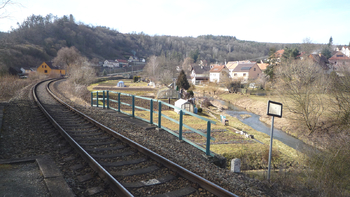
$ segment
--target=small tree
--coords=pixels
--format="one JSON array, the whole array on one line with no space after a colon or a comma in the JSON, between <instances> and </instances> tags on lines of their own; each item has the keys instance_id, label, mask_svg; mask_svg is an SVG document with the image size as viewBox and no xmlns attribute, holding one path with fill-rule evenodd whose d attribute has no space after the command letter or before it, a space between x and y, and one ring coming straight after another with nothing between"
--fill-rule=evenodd
<instances>
[{"instance_id":1,"label":"small tree","mask_svg":"<svg viewBox=\"0 0 350 197\"><path fill-rule=\"evenodd\" d=\"M278 68L276 72L276 80L275 84L277 92L284 103L288 110L296 115L297 119L301 121L305 124L308 129L310 134L313 133L319 124L320 117L324 111L323 97L323 93L327 90L327 83L325 79L325 76L321 67L309 60L297 61L292 61L291 63L287 63L281 64Z\"/></svg>"},{"instance_id":2,"label":"small tree","mask_svg":"<svg viewBox=\"0 0 350 197\"><path fill-rule=\"evenodd\" d=\"M180 88L187 90L191 87L190 86L185 73L184 70L181 70L180 74L179 75L177 80L176 85Z\"/></svg>"}]
</instances>

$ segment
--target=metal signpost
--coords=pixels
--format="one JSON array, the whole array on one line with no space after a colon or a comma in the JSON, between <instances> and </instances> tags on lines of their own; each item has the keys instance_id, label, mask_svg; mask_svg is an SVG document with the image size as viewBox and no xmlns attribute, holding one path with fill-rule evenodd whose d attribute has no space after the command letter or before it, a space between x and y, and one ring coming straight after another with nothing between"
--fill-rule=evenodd
<instances>
[{"instance_id":1,"label":"metal signpost","mask_svg":"<svg viewBox=\"0 0 350 197\"><path fill-rule=\"evenodd\" d=\"M274 119L275 116L281 118L282 116L282 110L283 106L282 103L280 103L268 100L267 111L267 115L273 116L272 117L271 129L270 142L269 156L268 161L268 172L267 179L270 180L271 163L272 151L273 137Z\"/></svg>"}]
</instances>

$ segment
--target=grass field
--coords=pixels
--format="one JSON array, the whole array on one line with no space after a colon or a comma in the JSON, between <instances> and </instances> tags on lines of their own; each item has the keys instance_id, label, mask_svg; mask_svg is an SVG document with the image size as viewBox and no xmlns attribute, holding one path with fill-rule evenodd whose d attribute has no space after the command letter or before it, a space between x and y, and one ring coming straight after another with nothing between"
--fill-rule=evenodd
<instances>
[{"instance_id":1,"label":"grass field","mask_svg":"<svg viewBox=\"0 0 350 197\"><path fill-rule=\"evenodd\" d=\"M267 167L267 156L269 148L270 137L266 134L259 132L244 124L236 118L228 116L229 126L225 126L216 119L212 118L205 110L199 115L217 122L211 125L211 136L217 140L211 142L211 151L226 157L228 166L230 166L231 159L236 158L240 158L243 162L242 167L246 169L259 169ZM273 165L277 166L283 162L287 163L291 162L297 158L300 153L277 140L273 141L274 154ZM192 116L184 115L183 123L195 129L206 132L207 122ZM187 129L183 127L183 137L184 137L204 147L205 147L206 138L196 133L191 132ZM222 99L230 101L233 103L237 100L242 100L247 99L247 95L231 94L222 94ZM177 132L179 128L178 124L164 118L162 118L162 126ZM122 79L127 87L147 87L147 83L135 83L130 79ZM110 80L98 84L94 84L88 88L91 90L95 86L116 86L120 80ZM255 140L249 139L235 132L240 130L244 130L249 134L254 135L254 138L265 144L257 143ZM172 110L165 110L161 112L172 119L179 120L179 115ZM253 99L257 103L263 103L266 105L268 99L271 98L256 96L249 96L249 99ZM150 115L148 111L135 111L135 115L149 121ZM136 95L144 96L145 92L129 90L120 90L120 92ZM153 114L153 122L157 123L158 119L157 114ZM131 114L130 108L124 111ZM149 109L149 106L141 106L148 109ZM158 90L156 87L154 93ZM219 113L215 116L219 117Z\"/></svg>"}]
</instances>

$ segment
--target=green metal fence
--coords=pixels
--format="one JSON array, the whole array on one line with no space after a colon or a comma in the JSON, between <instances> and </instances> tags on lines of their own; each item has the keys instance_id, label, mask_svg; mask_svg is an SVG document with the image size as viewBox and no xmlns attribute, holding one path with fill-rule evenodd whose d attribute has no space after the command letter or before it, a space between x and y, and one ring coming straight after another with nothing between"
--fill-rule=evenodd
<instances>
[{"instance_id":1,"label":"green metal fence","mask_svg":"<svg viewBox=\"0 0 350 197\"><path fill-rule=\"evenodd\" d=\"M216 124L215 121L202 117L196 114L177 107L162 101L144 97L123 93L111 91L95 91L91 93L91 107L100 107L104 109L111 109L116 111L122 113L129 115L132 117L137 118L155 125L159 128L163 129L172 134L176 136L180 140L182 140L188 143L205 152L207 155L214 156L214 154L210 152L210 140L215 141L215 138L211 137L211 124ZM207 122L207 131L208 132L204 133L187 125L183 123L183 115L185 114L190 115ZM204 148L191 141L187 139L182 137L183 133L183 127L184 127L206 138L206 148ZM179 120L176 120L163 114L162 113L162 107L166 106L175 109L179 110ZM162 118L165 118L179 125L179 134L167 128L162 126ZM135 109L146 111L150 111L150 119L148 120L141 117L135 116ZM135 105L135 98L142 100L143 102L148 101L149 103L149 109L138 106ZM121 96L126 97L131 97L131 103L122 102ZM153 114L158 114L158 123L153 122ZM132 114L125 112L125 107L132 111ZM157 108L157 106L154 106L154 102L158 103L158 107L158 111L153 108ZM121 106L124 106L124 111L122 110Z\"/></svg>"}]
</instances>

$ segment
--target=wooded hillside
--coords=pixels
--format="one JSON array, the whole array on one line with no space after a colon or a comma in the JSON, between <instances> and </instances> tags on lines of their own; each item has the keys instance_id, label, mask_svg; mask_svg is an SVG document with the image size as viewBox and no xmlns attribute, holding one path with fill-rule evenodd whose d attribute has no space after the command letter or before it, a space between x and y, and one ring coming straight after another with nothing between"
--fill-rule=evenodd
<instances>
[{"instance_id":1,"label":"wooded hillside","mask_svg":"<svg viewBox=\"0 0 350 197\"><path fill-rule=\"evenodd\" d=\"M141 33L137 33L124 34L107 27L93 26L75 22L73 15L60 17L50 15L44 16L40 16L33 15L29 17L23 23L18 23L18 27L7 33L0 33L0 68L19 67L36 67L44 61L50 61L57 55L57 51L63 47L68 47L75 46L82 54L90 59L96 58L94 62L102 61L106 59L126 59L133 54L146 59L152 55L161 55L170 56L178 60L179 62L188 56L195 55L198 59L204 59L210 62L219 62L248 59L255 60L267 55L270 48L282 49L286 46L291 47L299 47L298 44L261 43L257 42L239 40L232 36L217 36L207 35L195 37L181 37L161 35L151 36Z\"/></svg>"}]
</instances>

